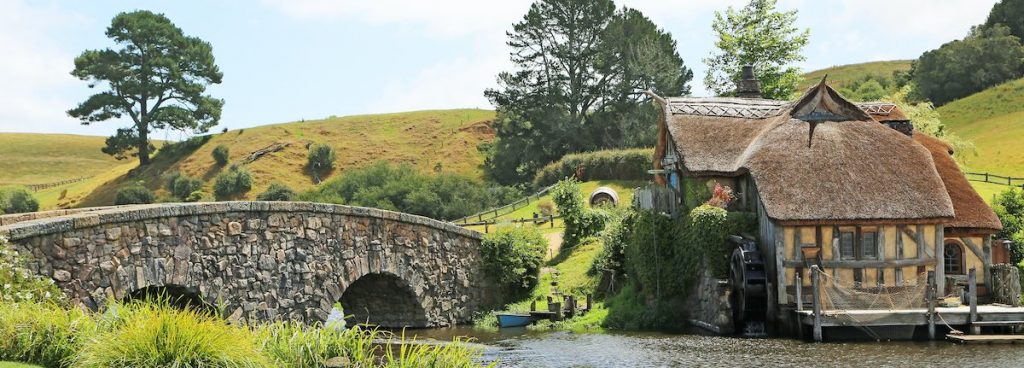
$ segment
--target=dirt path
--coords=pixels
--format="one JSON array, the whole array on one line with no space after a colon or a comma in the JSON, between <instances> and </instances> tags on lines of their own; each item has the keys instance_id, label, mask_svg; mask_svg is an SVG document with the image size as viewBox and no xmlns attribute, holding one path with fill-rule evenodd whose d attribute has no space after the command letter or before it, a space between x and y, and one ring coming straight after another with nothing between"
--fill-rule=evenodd
<instances>
[{"instance_id":1,"label":"dirt path","mask_svg":"<svg viewBox=\"0 0 1024 368\"><path fill-rule=\"evenodd\" d=\"M560 232L551 233L545 234L545 238L547 239L548 243L548 250L545 256L544 260L546 261L552 259L559 252L561 245L563 241L563 234Z\"/></svg>"}]
</instances>

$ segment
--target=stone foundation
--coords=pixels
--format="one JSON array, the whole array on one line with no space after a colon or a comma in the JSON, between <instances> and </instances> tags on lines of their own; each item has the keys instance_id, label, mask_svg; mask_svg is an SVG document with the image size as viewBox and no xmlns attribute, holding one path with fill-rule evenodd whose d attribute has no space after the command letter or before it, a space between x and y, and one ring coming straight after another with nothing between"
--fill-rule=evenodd
<instances>
[{"instance_id":1,"label":"stone foundation","mask_svg":"<svg viewBox=\"0 0 1024 368\"><path fill-rule=\"evenodd\" d=\"M730 284L725 280L706 276L699 279L695 292L690 295L690 320L691 324L721 335L729 335L734 333L734 324L729 300L731 292Z\"/></svg>"}]
</instances>

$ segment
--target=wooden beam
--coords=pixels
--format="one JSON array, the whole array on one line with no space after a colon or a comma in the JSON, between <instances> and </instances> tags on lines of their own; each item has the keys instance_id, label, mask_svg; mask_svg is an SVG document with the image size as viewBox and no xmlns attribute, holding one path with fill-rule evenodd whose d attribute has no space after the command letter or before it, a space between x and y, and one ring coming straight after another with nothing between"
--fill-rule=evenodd
<instances>
[{"instance_id":1,"label":"wooden beam","mask_svg":"<svg viewBox=\"0 0 1024 368\"><path fill-rule=\"evenodd\" d=\"M803 247L802 242L801 236L802 230L800 227L794 227L794 241L793 258L791 259L798 260L803 260L801 248Z\"/></svg>"},{"instance_id":2,"label":"wooden beam","mask_svg":"<svg viewBox=\"0 0 1024 368\"><path fill-rule=\"evenodd\" d=\"M961 237L960 240L967 246L969 250L973 253L980 259L984 260L984 253L970 238L966 237Z\"/></svg>"},{"instance_id":3,"label":"wooden beam","mask_svg":"<svg viewBox=\"0 0 1024 368\"><path fill-rule=\"evenodd\" d=\"M788 300L785 289L786 285L784 263L784 239L785 237L783 229L772 222L769 221L770 226L772 226L774 230L775 240L775 252L776 274L776 288L777 298L776 300L777 304L788 304Z\"/></svg>"},{"instance_id":4,"label":"wooden beam","mask_svg":"<svg viewBox=\"0 0 1024 368\"><path fill-rule=\"evenodd\" d=\"M813 337L816 342L821 342L823 338L822 334L821 315L820 278L818 267L817 265L812 265L811 270L813 305L814 320L813 325Z\"/></svg>"},{"instance_id":5,"label":"wooden beam","mask_svg":"<svg viewBox=\"0 0 1024 368\"><path fill-rule=\"evenodd\" d=\"M897 227L896 238L896 254L895 259L899 260L904 258L903 239L902 230L903 226L901 225ZM895 271L895 279L896 285L903 285L904 279L903 273L903 269L898 267Z\"/></svg>"},{"instance_id":6,"label":"wooden beam","mask_svg":"<svg viewBox=\"0 0 1024 368\"><path fill-rule=\"evenodd\" d=\"M985 276L985 285L991 285L991 266L992 262L991 257L992 250L991 243L992 239L991 236L985 236L982 247L984 255L982 259L984 276Z\"/></svg>"},{"instance_id":7,"label":"wooden beam","mask_svg":"<svg viewBox=\"0 0 1024 368\"><path fill-rule=\"evenodd\" d=\"M840 234L839 227L835 225L832 232L832 261L838 261L842 259L841 252L840 254L839 238ZM839 279L839 274L837 268L832 268L832 273L834 278Z\"/></svg>"},{"instance_id":8,"label":"wooden beam","mask_svg":"<svg viewBox=\"0 0 1024 368\"><path fill-rule=\"evenodd\" d=\"M935 259L931 258L912 258L914 259L886 260L871 260L823 261L821 265L824 268L881 268L904 267L912 266L931 265L935 264ZM787 268L805 267L804 263L800 261L788 260L782 263Z\"/></svg>"},{"instance_id":9,"label":"wooden beam","mask_svg":"<svg viewBox=\"0 0 1024 368\"><path fill-rule=\"evenodd\" d=\"M935 251L934 255L936 260L935 268L936 274L936 286L938 293L945 296L945 275L944 264L945 266L944 257L944 244L943 225L935 225L935 235L934 247Z\"/></svg>"},{"instance_id":10,"label":"wooden beam","mask_svg":"<svg viewBox=\"0 0 1024 368\"><path fill-rule=\"evenodd\" d=\"M928 313L927 312L928 320L928 331L929 339L934 340L936 334L935 317L936 299L935 290L936 292L935 283L935 276L934 271L929 271L927 274L927 279L928 287L926 293Z\"/></svg>"},{"instance_id":11,"label":"wooden beam","mask_svg":"<svg viewBox=\"0 0 1024 368\"><path fill-rule=\"evenodd\" d=\"M970 332L975 335L980 334L980 327L973 324L978 320L977 315L977 288L976 269L972 267L969 271L968 278L968 294L970 313L969 317L970 327Z\"/></svg>"}]
</instances>

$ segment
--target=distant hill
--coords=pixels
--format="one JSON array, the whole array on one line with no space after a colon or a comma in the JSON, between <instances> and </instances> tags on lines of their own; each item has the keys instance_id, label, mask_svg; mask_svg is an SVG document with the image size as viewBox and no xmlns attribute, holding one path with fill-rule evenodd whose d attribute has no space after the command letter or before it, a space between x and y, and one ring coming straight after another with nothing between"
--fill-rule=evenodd
<instances>
[{"instance_id":1,"label":"distant hill","mask_svg":"<svg viewBox=\"0 0 1024 368\"><path fill-rule=\"evenodd\" d=\"M335 148L337 155L336 169L322 180L342 174L348 169L363 166L379 160L410 164L424 172L436 171L482 177L483 155L476 149L479 143L493 139L494 133L491 124L495 116L493 110L459 109L341 117L270 125L235 130L213 135L211 139L193 151L158 156L148 167L134 169L116 178L98 184L92 192L80 200L75 206L99 206L112 204L118 187L139 181L159 194L167 194L163 187L167 173L177 171L206 181L205 191L212 193L212 183L217 174L227 168L216 165L211 154L214 147L223 144L230 150L230 164L244 164L254 175L253 188L242 199L253 199L272 182L280 182L300 192L315 186L315 180L305 169L309 144L326 143ZM250 156L259 151L269 152L250 162Z\"/></svg>"},{"instance_id":2,"label":"distant hill","mask_svg":"<svg viewBox=\"0 0 1024 368\"><path fill-rule=\"evenodd\" d=\"M119 161L99 150L105 145L105 137L61 134L5 133L0 133L0 184L40 184L96 175L129 161Z\"/></svg>"},{"instance_id":3,"label":"distant hill","mask_svg":"<svg viewBox=\"0 0 1024 368\"><path fill-rule=\"evenodd\" d=\"M891 77L894 71L905 71L910 69L912 60L896 60L892 61L879 61L830 67L825 69L817 70L804 74L804 79L798 86L798 91L804 91L820 81L823 76L828 75L828 80L830 85L836 88L844 87L848 82L856 80L869 75L875 75Z\"/></svg>"},{"instance_id":4,"label":"distant hill","mask_svg":"<svg viewBox=\"0 0 1024 368\"><path fill-rule=\"evenodd\" d=\"M978 156L968 159L968 167L974 171L983 171L1012 176L1024 176L1024 79L1017 79L949 103L937 109L948 129L960 136L974 142L978 149Z\"/></svg>"}]
</instances>

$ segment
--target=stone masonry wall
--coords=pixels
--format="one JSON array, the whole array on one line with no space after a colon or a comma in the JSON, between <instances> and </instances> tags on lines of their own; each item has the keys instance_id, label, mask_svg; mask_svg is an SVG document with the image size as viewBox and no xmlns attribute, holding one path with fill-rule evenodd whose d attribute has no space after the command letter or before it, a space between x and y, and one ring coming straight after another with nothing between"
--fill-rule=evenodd
<instances>
[{"instance_id":1,"label":"stone masonry wall","mask_svg":"<svg viewBox=\"0 0 1024 368\"><path fill-rule=\"evenodd\" d=\"M405 290L378 290L384 303L397 292L412 292L413 309L423 314L408 321L383 315L368 317L399 326L443 326L469 321L471 314L492 301L491 284L482 272L479 250L480 234L450 224L417 216L366 208L293 202L224 202L216 203L166 204L122 207L21 222L0 227L0 235L8 236L19 250L30 252L35 258L30 268L43 275L51 276L74 302L93 308L110 299L120 299L146 286L177 285L197 290L206 300L224 305L231 319L246 321L295 320L311 322L324 320L350 284L369 274L393 276Z\"/></svg>"}]
</instances>

